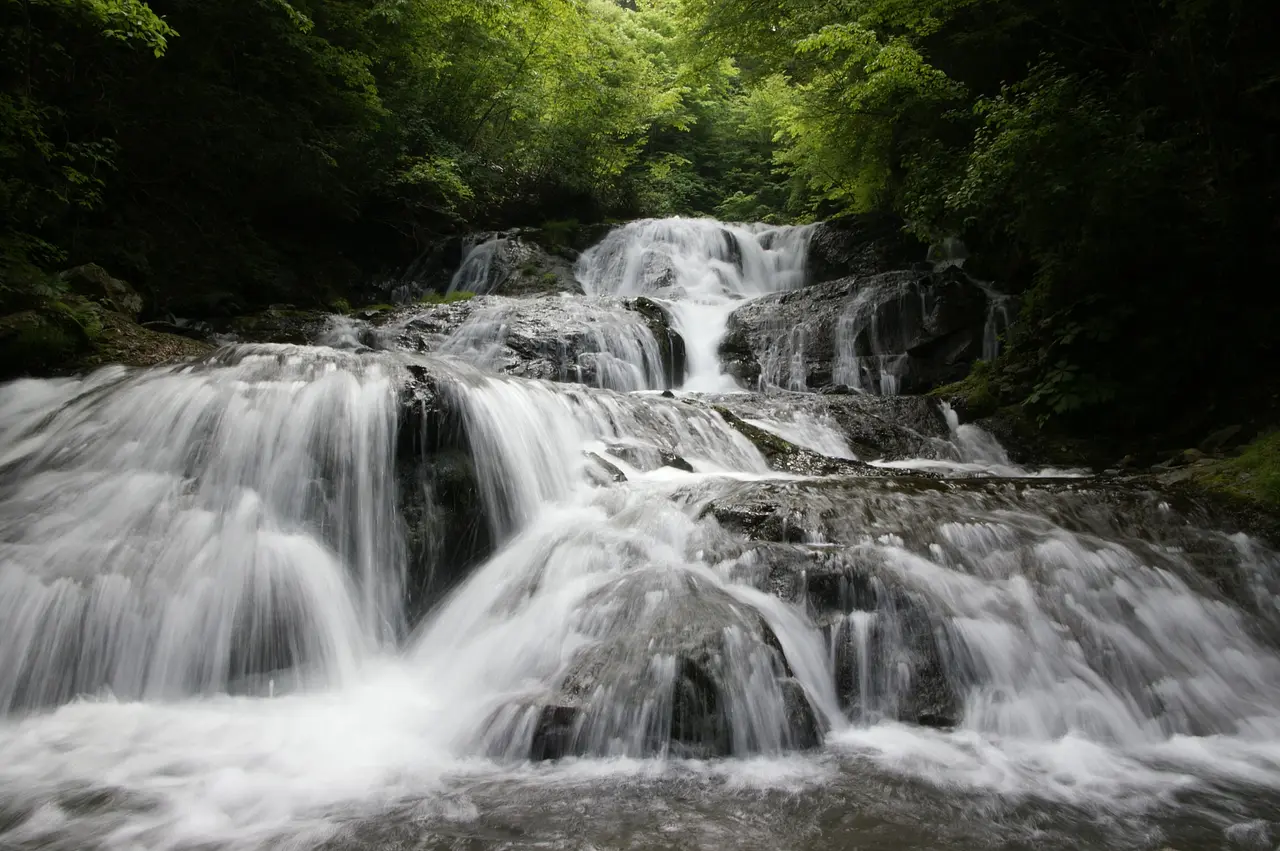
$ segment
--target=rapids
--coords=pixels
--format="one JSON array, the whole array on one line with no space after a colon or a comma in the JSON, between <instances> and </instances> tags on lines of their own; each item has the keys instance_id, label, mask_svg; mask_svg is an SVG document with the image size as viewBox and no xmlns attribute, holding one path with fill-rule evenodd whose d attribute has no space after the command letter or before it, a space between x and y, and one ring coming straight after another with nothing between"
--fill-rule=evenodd
<instances>
[{"instance_id":1,"label":"rapids","mask_svg":"<svg viewBox=\"0 0 1280 851\"><path fill-rule=\"evenodd\" d=\"M200 362L0 385L0 849L760 848L1274 848L1280 839L1280 557L1259 540L1218 530L1211 518L1142 485L1016 464L993 436L926 399L745 390L725 371L718 352L730 311L749 300L804 286L808 230L668 219L623 225L578 260L584 297L477 298L474 305L409 309L382 329L336 317L311 346L235 344ZM512 341L571 326L577 342L549 375L530 379L503 368ZM683 382L659 362L652 332L622 301L644 295L663 306L689 352ZM789 473L779 458L838 458L829 477ZM459 289L491 273L482 243L458 273ZM413 334L435 314L457 316L441 333Z\"/></svg>"}]
</instances>

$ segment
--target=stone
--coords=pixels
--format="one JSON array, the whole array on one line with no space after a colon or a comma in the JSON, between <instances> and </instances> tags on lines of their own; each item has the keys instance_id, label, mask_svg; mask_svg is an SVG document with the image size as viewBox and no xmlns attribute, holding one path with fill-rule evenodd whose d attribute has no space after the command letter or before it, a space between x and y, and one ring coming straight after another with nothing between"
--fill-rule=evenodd
<instances>
[{"instance_id":1,"label":"stone","mask_svg":"<svg viewBox=\"0 0 1280 851\"><path fill-rule=\"evenodd\" d=\"M1214 454L1230 447L1242 433L1242 426L1237 424L1227 426L1212 433L1202 441L1199 447L1200 451L1207 454Z\"/></svg>"},{"instance_id":2,"label":"stone","mask_svg":"<svg viewBox=\"0 0 1280 851\"><path fill-rule=\"evenodd\" d=\"M444 293L450 289L485 294L524 296L564 292L581 293L581 288L575 277L573 260L577 253L566 246L547 247L544 233L536 229L513 229L505 231L482 232L444 238L429 245L409 267L397 274L370 285L364 294L365 301L410 304L431 293Z\"/></svg>"},{"instance_id":3,"label":"stone","mask_svg":"<svg viewBox=\"0 0 1280 851\"><path fill-rule=\"evenodd\" d=\"M144 305L142 296L130 285L110 275L98 264L85 264L59 273L58 280L64 284L73 292L100 304L131 319L136 319L143 309Z\"/></svg>"},{"instance_id":4,"label":"stone","mask_svg":"<svg viewBox=\"0 0 1280 851\"><path fill-rule=\"evenodd\" d=\"M83 348L84 340L72 330L69 322L41 311L29 310L0 317L0 380L8 380L26 375L39 376L50 374L66 368Z\"/></svg>"},{"instance_id":5,"label":"stone","mask_svg":"<svg viewBox=\"0 0 1280 851\"><path fill-rule=\"evenodd\" d=\"M927 245L905 232L903 220L893 214L871 213L852 215L817 225L811 237L806 265L807 278L813 283L821 283L851 276L865 277L893 269L905 268L926 258Z\"/></svg>"},{"instance_id":6,"label":"stone","mask_svg":"<svg viewBox=\"0 0 1280 851\"><path fill-rule=\"evenodd\" d=\"M703 758L749 755L778 740L790 750L819 745L823 732L810 702L789 668L777 637L759 615L716 587L687 576L674 576L662 570L641 570L617 579L587 599L582 614L592 642L577 654L539 712L531 741L531 759L612 754L620 747L630 756L664 755ZM742 699L774 700L777 714L744 711ZM758 673L750 696L732 687L744 674L744 667ZM609 609L610 618L592 618L589 614L598 605ZM780 717L782 729L769 727ZM772 686L772 694L758 695Z\"/></svg>"},{"instance_id":7,"label":"stone","mask_svg":"<svg viewBox=\"0 0 1280 851\"><path fill-rule=\"evenodd\" d=\"M817 390L838 385L873 393L919 393L964 379L974 361L982 355L989 303L997 296L954 266L938 272L909 270L882 273L868 277L851 276L753 300L740 307L730 316L720 350L726 371L748 386L767 386L795 390Z\"/></svg>"},{"instance_id":8,"label":"stone","mask_svg":"<svg viewBox=\"0 0 1280 851\"><path fill-rule=\"evenodd\" d=\"M615 465L602 458L598 454L586 451L585 455L590 463L588 464L587 473L597 484L605 484L618 483L627 481L626 475Z\"/></svg>"}]
</instances>

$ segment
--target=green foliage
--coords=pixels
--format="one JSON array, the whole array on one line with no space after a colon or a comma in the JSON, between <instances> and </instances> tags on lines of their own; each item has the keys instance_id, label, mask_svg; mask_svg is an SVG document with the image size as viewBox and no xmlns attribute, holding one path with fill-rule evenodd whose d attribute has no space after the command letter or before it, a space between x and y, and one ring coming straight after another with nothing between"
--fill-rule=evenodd
<instances>
[{"instance_id":1,"label":"green foliage","mask_svg":"<svg viewBox=\"0 0 1280 851\"><path fill-rule=\"evenodd\" d=\"M1272 319L1247 291L1256 279L1274 277L1280 258L1267 248L1280 236L1275 200L1280 189L1280 59L1268 34L1274 9L1253 0L1170 0L1113 10L1087 0L685 0L688 24L713 58L735 60L750 87L781 79L786 91L775 114L773 163L804 190L790 197L818 216L891 207L925 240L960 235L970 247L972 271L1022 295L1023 315L996 370L1001 386L1019 386L1039 418L1131 435L1197 416L1185 412L1188 387L1205 396L1198 415L1220 418L1247 406L1255 385L1271 386L1275 376L1261 365L1276 360ZM762 207L746 191L725 193L723 213L759 217Z\"/></svg>"}]
</instances>

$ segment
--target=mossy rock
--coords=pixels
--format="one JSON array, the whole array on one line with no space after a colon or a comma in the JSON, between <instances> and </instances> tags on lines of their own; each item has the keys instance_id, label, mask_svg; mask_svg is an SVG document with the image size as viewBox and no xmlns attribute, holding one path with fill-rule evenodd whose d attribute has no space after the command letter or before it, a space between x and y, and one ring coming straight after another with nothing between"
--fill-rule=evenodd
<instances>
[{"instance_id":1,"label":"mossy rock","mask_svg":"<svg viewBox=\"0 0 1280 851\"><path fill-rule=\"evenodd\" d=\"M82 370L113 363L137 367L147 367L205 356L216 349L209 343L184 336L147 329L119 314L102 310L99 315L103 328L90 350L76 362L75 369Z\"/></svg>"},{"instance_id":2,"label":"mossy rock","mask_svg":"<svg viewBox=\"0 0 1280 851\"><path fill-rule=\"evenodd\" d=\"M7 380L24 376L40 376L54 374L68 368L89 344L82 334L75 332L69 320L60 318L54 312L47 310L28 310L0 318L0 380Z\"/></svg>"},{"instance_id":3,"label":"mossy rock","mask_svg":"<svg viewBox=\"0 0 1280 851\"><path fill-rule=\"evenodd\" d=\"M214 350L210 344L185 337L143 328L127 316L105 309L82 298L68 296L40 308L0 317L0 381L25 376L42 377L82 372L112 363L143 367L204 355Z\"/></svg>"},{"instance_id":4,"label":"mossy rock","mask_svg":"<svg viewBox=\"0 0 1280 851\"><path fill-rule=\"evenodd\" d=\"M86 264L61 272L58 276L58 281L67 287L72 293L97 303L130 319L136 319L143 309L143 298L134 288L125 282L110 275L102 267L95 264Z\"/></svg>"},{"instance_id":5,"label":"mossy rock","mask_svg":"<svg viewBox=\"0 0 1280 851\"><path fill-rule=\"evenodd\" d=\"M932 390L928 395L948 402L965 418L970 420L984 418L994 414L1001 408L1001 398L999 388L993 386L991 367L986 362L978 361L973 366L968 376L961 380Z\"/></svg>"},{"instance_id":6,"label":"mossy rock","mask_svg":"<svg viewBox=\"0 0 1280 851\"><path fill-rule=\"evenodd\" d=\"M305 345L313 339L326 320L328 315L322 311L302 310L287 306L281 306L257 313L235 317L230 323L231 330L245 341L254 342ZM366 312L374 308L363 308ZM394 309L388 304L386 309Z\"/></svg>"},{"instance_id":7,"label":"mossy rock","mask_svg":"<svg viewBox=\"0 0 1280 851\"><path fill-rule=\"evenodd\" d=\"M1163 478L1170 484L1181 485L1193 491L1197 491L1229 508L1248 513L1258 513L1270 516L1280 528L1280 430L1274 430L1264 434L1245 446L1233 457L1222 459L1199 458L1190 466L1169 474Z\"/></svg>"}]
</instances>

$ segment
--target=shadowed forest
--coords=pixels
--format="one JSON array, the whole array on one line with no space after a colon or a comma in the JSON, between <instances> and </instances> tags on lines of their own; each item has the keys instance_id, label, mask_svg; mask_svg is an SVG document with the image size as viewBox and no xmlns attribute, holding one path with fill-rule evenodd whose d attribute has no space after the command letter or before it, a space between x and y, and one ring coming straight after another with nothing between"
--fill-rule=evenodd
<instances>
[{"instance_id":1,"label":"shadowed forest","mask_svg":"<svg viewBox=\"0 0 1280 851\"><path fill-rule=\"evenodd\" d=\"M967 389L980 407L1024 401L1039 419L1125 435L1195 429L1275 409L1275 351L1270 292L1277 268L1280 96L1274 8L1261 0L1011 0L338 0L6 0L0 10L0 275L0 313L60 310L58 270L92 261L139 288L149 316L205 317L249 312L275 302L318 307L351 300L362 282L395 272L444 235L519 225L561 229L650 216L682 215L783 223L890 213L926 245L957 236L969 248L969 271L1020 297L1021 315L997 364L980 363Z\"/></svg>"}]
</instances>

